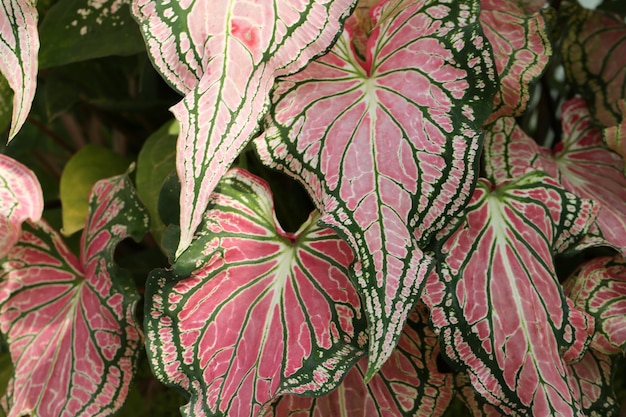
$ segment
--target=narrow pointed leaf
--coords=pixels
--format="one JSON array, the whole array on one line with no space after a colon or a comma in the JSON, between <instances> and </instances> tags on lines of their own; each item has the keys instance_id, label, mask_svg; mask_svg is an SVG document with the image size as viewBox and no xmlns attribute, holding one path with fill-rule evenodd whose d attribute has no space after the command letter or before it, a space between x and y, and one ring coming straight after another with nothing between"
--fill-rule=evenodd
<instances>
[{"instance_id":1,"label":"narrow pointed leaf","mask_svg":"<svg viewBox=\"0 0 626 417\"><path fill-rule=\"evenodd\" d=\"M38 180L33 172L21 163L7 156L0 154L0 258L4 257L17 242L21 234L21 225L26 220L38 221L41 217L43 210L43 193Z\"/></svg>"},{"instance_id":2,"label":"narrow pointed leaf","mask_svg":"<svg viewBox=\"0 0 626 417\"><path fill-rule=\"evenodd\" d=\"M581 361L568 366L569 376L569 386L580 396L580 400L585 416L612 417L616 417L620 414L619 405L612 386L614 373L614 364L616 361L616 357L612 357L590 348L587 351Z\"/></svg>"},{"instance_id":3,"label":"narrow pointed leaf","mask_svg":"<svg viewBox=\"0 0 626 417\"><path fill-rule=\"evenodd\" d=\"M184 416L256 416L263 406L277 396L282 394L321 395L336 387L350 367L363 355L367 338L358 294L348 279L348 267L353 258L352 250L329 229L318 228L314 215L294 234L285 233L276 222L269 187L259 179L242 170L232 170L224 178L214 193L200 229L189 249L174 263L172 271L157 270L149 277L146 298L147 349L155 375L163 382L188 392L190 401L182 409Z\"/></svg>"},{"instance_id":4,"label":"narrow pointed leaf","mask_svg":"<svg viewBox=\"0 0 626 417\"><path fill-rule=\"evenodd\" d=\"M439 265L437 273L429 277L423 298L430 308L433 324L440 333L442 351L459 369L467 372L474 387L486 400L505 414L582 416L580 404L568 387L566 363L581 358L593 330L593 320L568 304L555 273L551 253L563 251L576 242L594 220L596 209L590 201L580 199L562 189L554 180L542 173L534 173L513 182L509 181L494 187L487 181L480 181L466 212L465 219L443 244L440 250L445 259Z\"/></svg>"},{"instance_id":5,"label":"narrow pointed leaf","mask_svg":"<svg viewBox=\"0 0 626 417\"><path fill-rule=\"evenodd\" d=\"M453 397L453 375L439 372L437 368L437 357L440 351L437 337L428 326L428 314L424 305L420 303L409 316L407 324L391 357L367 384L364 379L367 368L367 359L363 358L352 369L336 390L320 398L301 397L289 395L281 397L263 416L282 417L297 415L301 417L345 416L356 417L410 416L415 417L439 417L445 413Z\"/></svg>"},{"instance_id":6,"label":"narrow pointed leaf","mask_svg":"<svg viewBox=\"0 0 626 417\"><path fill-rule=\"evenodd\" d=\"M97 183L92 194L91 210L81 242L81 254L79 260L72 254L59 235L43 221L25 223L21 238L2 263L2 281L0 285L0 328L6 337L15 370L2 403L9 416L109 416L120 408L126 396L142 343L141 329L135 321L135 307L139 297L128 274L115 266L113 257L116 244L126 237L140 238L147 230L147 220L126 175Z\"/></svg>"},{"instance_id":7,"label":"narrow pointed leaf","mask_svg":"<svg viewBox=\"0 0 626 417\"><path fill-rule=\"evenodd\" d=\"M310 59L326 51L334 41L353 4L354 0L279 0L256 2L246 0L171 2L161 4L148 0L135 0L132 10L142 26L148 49L157 68L172 85L187 96L172 109L181 126L177 150L177 166L182 185L181 200L181 236L177 256L187 248L206 208L210 194L231 163L258 130L258 125L269 104L269 96L275 77L296 72L306 65Z\"/></svg>"},{"instance_id":8,"label":"narrow pointed leaf","mask_svg":"<svg viewBox=\"0 0 626 417\"><path fill-rule=\"evenodd\" d=\"M374 30L368 41L365 63L351 49L351 31L344 32L331 52L309 64L303 71L279 81L274 97L273 124L256 143L263 162L284 171L303 183L322 214L322 221L333 228L350 243L357 255L354 280L364 300L371 331L368 378L374 374L391 354L430 267L430 258L420 250L440 228L466 204L475 180L476 154L480 141L479 128L488 115L494 87L492 62L478 23L478 3L471 1L454 2L392 1L381 2L372 11Z\"/></svg>"},{"instance_id":9,"label":"narrow pointed leaf","mask_svg":"<svg viewBox=\"0 0 626 417\"><path fill-rule=\"evenodd\" d=\"M595 200L602 205L597 220L599 230L606 243L626 255L626 177L624 173L624 161L621 156L607 149L604 145L601 131L594 126L592 117L583 99L576 98L564 103L562 110L563 138L561 143L552 151L541 147L520 129L511 118L499 120L487 133L485 142L486 168L488 175L499 180L518 177L529 170L538 169L546 172L556 179L569 191L584 198Z\"/></svg>"},{"instance_id":10,"label":"narrow pointed leaf","mask_svg":"<svg viewBox=\"0 0 626 417\"><path fill-rule=\"evenodd\" d=\"M9 134L9 141L15 136L27 118L35 94L39 43L37 28L37 12L34 1L29 0L4 0L1 5L0 12L0 71L7 80L14 93L13 100L13 114L11 128Z\"/></svg>"},{"instance_id":11,"label":"narrow pointed leaf","mask_svg":"<svg viewBox=\"0 0 626 417\"><path fill-rule=\"evenodd\" d=\"M527 14L522 0L505 1L497 0L482 0L480 18L486 36L493 48L496 68L500 79L499 90L495 96L493 113L485 123L490 123L502 116L519 116L525 111L529 101L532 85L542 74L552 54L552 46L549 38L548 27L549 21L552 15L548 10L541 10L531 15Z\"/></svg>"},{"instance_id":12,"label":"narrow pointed leaf","mask_svg":"<svg viewBox=\"0 0 626 417\"><path fill-rule=\"evenodd\" d=\"M567 30L561 46L561 53L567 78L590 103L595 118L606 127L614 126L621 121L618 101L626 97L626 25L619 15L599 10L594 11L583 8L574 1L563 5L562 11L564 15L568 15Z\"/></svg>"},{"instance_id":13,"label":"narrow pointed leaf","mask_svg":"<svg viewBox=\"0 0 626 417\"><path fill-rule=\"evenodd\" d=\"M591 314L596 319L596 329L591 346L599 352L610 355L620 353L626 353L626 262L622 256L612 257L599 257L585 263L574 272L564 284L565 291L573 301L576 307Z\"/></svg>"}]
</instances>

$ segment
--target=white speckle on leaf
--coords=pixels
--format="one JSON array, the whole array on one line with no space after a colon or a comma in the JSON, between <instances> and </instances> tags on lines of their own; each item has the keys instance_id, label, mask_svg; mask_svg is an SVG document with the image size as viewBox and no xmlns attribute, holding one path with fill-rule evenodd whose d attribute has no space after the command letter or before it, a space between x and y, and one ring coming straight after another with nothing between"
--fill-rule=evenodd
<instances>
[{"instance_id":1,"label":"white speckle on leaf","mask_svg":"<svg viewBox=\"0 0 626 417\"><path fill-rule=\"evenodd\" d=\"M81 27L80 31L80 35L83 36L87 33L88 29L87 26L82 26L84 27Z\"/></svg>"}]
</instances>

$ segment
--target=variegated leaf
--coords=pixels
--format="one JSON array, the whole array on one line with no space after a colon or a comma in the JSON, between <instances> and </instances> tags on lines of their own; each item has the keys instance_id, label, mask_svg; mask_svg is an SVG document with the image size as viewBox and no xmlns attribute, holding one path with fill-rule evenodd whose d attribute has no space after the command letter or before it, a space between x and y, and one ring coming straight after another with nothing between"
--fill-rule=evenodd
<instances>
[{"instance_id":1,"label":"variegated leaf","mask_svg":"<svg viewBox=\"0 0 626 417\"><path fill-rule=\"evenodd\" d=\"M619 406L612 385L614 369L615 358L596 351L591 348L586 352L581 361L568 366L569 380L568 378L570 388L579 395L581 404L586 417L617 417L619 414Z\"/></svg>"},{"instance_id":2,"label":"variegated leaf","mask_svg":"<svg viewBox=\"0 0 626 417\"><path fill-rule=\"evenodd\" d=\"M573 301L576 307L593 315L596 321L596 329L591 346L599 352L606 354L626 353L626 262L622 256L614 257L599 257L587 262L581 266L565 281L564 286L566 293Z\"/></svg>"},{"instance_id":3,"label":"variegated leaf","mask_svg":"<svg viewBox=\"0 0 626 417\"><path fill-rule=\"evenodd\" d=\"M37 13L35 2L30 0L3 0L0 9L0 71L6 78L14 92L13 101L13 112L11 128L9 132L9 141L15 136L27 118L36 91L36 77L38 69L37 58L39 47L39 41L37 29Z\"/></svg>"},{"instance_id":4,"label":"variegated leaf","mask_svg":"<svg viewBox=\"0 0 626 417\"><path fill-rule=\"evenodd\" d=\"M362 417L402 416L423 417L438 417L444 414L452 398L454 380L452 375L439 372L437 366L437 357L440 351L437 337L428 326L428 313L423 303L419 303L409 317L396 349L391 357L369 383L365 383L367 359L363 358L351 370L336 390L320 398L301 397L289 395L280 397L263 416L283 417L296 415L300 417L322 417L339 416Z\"/></svg>"},{"instance_id":5,"label":"variegated leaf","mask_svg":"<svg viewBox=\"0 0 626 417\"><path fill-rule=\"evenodd\" d=\"M213 194L202 224L189 249L175 263L172 270L156 270L149 278L147 286L147 346L154 373L164 383L186 391L191 401L182 408L185 416L256 416L263 406L277 396L282 394L321 395L336 387L350 367L363 355L367 338L359 297L348 277L348 267L354 258L350 247L330 230L316 226L317 216L313 216L294 234L284 232L276 222L269 187L259 179L242 170L230 170Z\"/></svg>"},{"instance_id":6,"label":"variegated leaf","mask_svg":"<svg viewBox=\"0 0 626 417\"><path fill-rule=\"evenodd\" d=\"M499 90L495 96L493 113L485 123L490 123L502 116L519 116L525 111L529 101L532 85L542 74L552 54L552 49L547 26L552 15L547 8L530 15L525 11L523 0L502 1L498 0L481 0L480 20L486 36L493 48L496 68L500 79Z\"/></svg>"},{"instance_id":7,"label":"variegated leaf","mask_svg":"<svg viewBox=\"0 0 626 417\"><path fill-rule=\"evenodd\" d=\"M172 109L181 126L177 149L177 168L182 185L181 200L181 234L177 257L188 247L205 211L210 194L223 174L245 145L258 132L259 122L269 106L269 95L275 78L296 72L306 65L310 59L326 51L332 44L341 28L341 23L348 15L355 0L277 0L269 1L231 0L215 2L207 0L157 3L151 0L133 0L133 11L142 26L148 49L157 68L173 86L187 96Z\"/></svg>"},{"instance_id":8,"label":"variegated leaf","mask_svg":"<svg viewBox=\"0 0 626 417\"><path fill-rule=\"evenodd\" d=\"M17 242L21 234L21 225L26 220L38 221L41 217L43 210L43 195L41 187L37 178L33 172L21 163L7 156L0 154L0 258L4 257Z\"/></svg>"},{"instance_id":9,"label":"variegated leaf","mask_svg":"<svg viewBox=\"0 0 626 417\"><path fill-rule=\"evenodd\" d=\"M465 373L460 373L455 376L456 398L460 399L465 406L466 406L472 417L501 417L502 413L498 411L495 407L485 401L476 391L472 385L469 376Z\"/></svg>"},{"instance_id":10,"label":"variegated leaf","mask_svg":"<svg viewBox=\"0 0 626 417\"><path fill-rule=\"evenodd\" d=\"M561 51L563 62L568 80L576 86L580 93L584 95L591 104L595 118L606 127L614 126L621 121L618 102L626 97L626 24L621 16L600 10L593 11L583 8L575 2L563 4L561 10L564 14L569 15L566 34L562 42Z\"/></svg>"},{"instance_id":11,"label":"variegated leaf","mask_svg":"<svg viewBox=\"0 0 626 417\"><path fill-rule=\"evenodd\" d=\"M478 22L478 3L472 0L455 2L390 0L379 3L372 11L374 30L368 41L365 63L352 50L350 29L344 32L330 53L312 62L301 72L280 80L273 96L275 106L270 127L256 142L262 161L286 172L304 184L322 214L322 221L333 228L351 244L357 255L353 279L364 299L371 333L367 379L371 378L392 353L407 316L416 300L424 278L430 269L431 261L421 250L438 230L466 204L475 181L476 155L480 140L479 128L490 112L489 106L494 90L492 61Z\"/></svg>"},{"instance_id":12,"label":"variegated leaf","mask_svg":"<svg viewBox=\"0 0 626 417\"><path fill-rule=\"evenodd\" d=\"M446 258L438 265L437 274L430 275L422 298L431 309L432 322L440 336L442 351L459 369L467 372L475 389L490 403L506 414L541 416L582 416L580 404L568 387L566 363L577 360L582 356L593 331L593 320L568 304L555 273L551 253L563 251L576 242L595 218L596 209L591 201L579 199L559 186L553 179L542 173L532 173L514 181L506 181L495 186L484 180L480 181L466 210L464 219L442 245L439 252Z\"/></svg>"},{"instance_id":13,"label":"variegated leaf","mask_svg":"<svg viewBox=\"0 0 626 417\"><path fill-rule=\"evenodd\" d=\"M539 146L517 126L512 118L503 118L489 128L485 138L486 171L489 176L499 181L508 178L515 178L531 170L543 170L555 178L568 190L584 198L595 200L602 205L596 222L605 242L626 255L626 177L624 173L624 161L621 156L609 150L604 146L601 131L595 127L584 99L576 98L564 103L562 110L563 136L562 141L552 151Z\"/></svg>"},{"instance_id":14,"label":"variegated leaf","mask_svg":"<svg viewBox=\"0 0 626 417\"><path fill-rule=\"evenodd\" d=\"M111 415L120 408L126 397L142 344L141 330L135 319L135 307L139 298L129 274L115 266L113 258L116 244L126 237L140 238L147 229L147 218L126 175L98 182L94 187L91 202L91 210L81 242L81 252L79 260L72 254L59 235L43 221L26 223L20 240L3 261L0 288L0 328L6 337L15 370L2 403L9 416L100 416Z\"/></svg>"},{"instance_id":15,"label":"variegated leaf","mask_svg":"<svg viewBox=\"0 0 626 417\"><path fill-rule=\"evenodd\" d=\"M608 127L602 130L603 140L608 147L618 153L626 160L626 99L623 99L618 102L618 106L620 113L620 122L613 126Z\"/></svg>"}]
</instances>

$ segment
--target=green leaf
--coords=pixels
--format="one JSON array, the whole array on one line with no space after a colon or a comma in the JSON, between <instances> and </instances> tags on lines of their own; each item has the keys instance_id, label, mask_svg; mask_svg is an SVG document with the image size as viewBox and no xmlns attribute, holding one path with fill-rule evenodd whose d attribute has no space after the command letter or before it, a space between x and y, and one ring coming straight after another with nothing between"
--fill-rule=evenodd
<instances>
[{"instance_id":1,"label":"green leaf","mask_svg":"<svg viewBox=\"0 0 626 417\"><path fill-rule=\"evenodd\" d=\"M175 170L176 141L178 134L178 124L174 119L164 125L149 137L143 146L138 156L137 165L136 182L138 193L141 199L149 212L151 220L150 231L157 242L160 242L165 226L159 215L158 206L160 191L167 176Z\"/></svg>"},{"instance_id":2,"label":"green leaf","mask_svg":"<svg viewBox=\"0 0 626 417\"><path fill-rule=\"evenodd\" d=\"M68 236L84 227L85 218L88 211L88 198L92 187L98 180L120 174L126 171L129 165L130 161L108 149L93 145L87 145L74 155L67 164L61 176L60 187L60 196L63 209L63 226L62 233Z\"/></svg>"},{"instance_id":3,"label":"green leaf","mask_svg":"<svg viewBox=\"0 0 626 417\"><path fill-rule=\"evenodd\" d=\"M60 0L48 12L42 22L40 29L41 46L39 56L39 64L41 68L45 68L110 55L130 55L143 51L145 47L139 29L130 14L128 6L129 0Z\"/></svg>"},{"instance_id":4,"label":"green leaf","mask_svg":"<svg viewBox=\"0 0 626 417\"><path fill-rule=\"evenodd\" d=\"M4 132L10 126L12 115L12 108L13 92L10 87L5 77L0 74L0 132Z\"/></svg>"}]
</instances>

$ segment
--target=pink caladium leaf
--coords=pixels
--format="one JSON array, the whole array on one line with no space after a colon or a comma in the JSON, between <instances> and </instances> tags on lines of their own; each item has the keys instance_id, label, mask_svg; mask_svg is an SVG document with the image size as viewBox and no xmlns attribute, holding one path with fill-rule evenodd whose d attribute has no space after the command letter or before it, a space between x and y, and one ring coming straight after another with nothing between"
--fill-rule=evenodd
<instances>
[{"instance_id":1,"label":"pink caladium leaf","mask_svg":"<svg viewBox=\"0 0 626 417\"><path fill-rule=\"evenodd\" d=\"M147 230L147 218L127 175L99 181L93 188L86 228L82 236L80 259L74 256L58 234L45 221L24 223L22 237L2 261L2 274L0 286L0 328L8 343L14 370L2 403L9 416L105 416L115 413L125 400L143 341L140 327L135 321L135 307L139 297L129 274L116 266L113 258L116 245L126 237L140 238Z\"/></svg>"},{"instance_id":2,"label":"pink caladium leaf","mask_svg":"<svg viewBox=\"0 0 626 417\"><path fill-rule=\"evenodd\" d=\"M181 124L177 148L177 169L182 185L180 201L181 211L181 233L177 257L188 247L205 211L210 194L231 163L252 137L258 132L259 124L269 105L269 95L276 77L290 74L301 69L314 57L326 51L334 42L344 20L353 6L354 0L277 0L269 1L229 0L222 1L198 0L183 2L156 2L152 0L133 0L133 12L141 25L148 48L156 67L173 86L187 96L171 109Z\"/></svg>"},{"instance_id":3,"label":"pink caladium leaf","mask_svg":"<svg viewBox=\"0 0 626 417\"><path fill-rule=\"evenodd\" d=\"M15 136L27 118L36 91L36 77L38 69L38 62L37 58L39 47L37 24L38 16L35 2L30 0L3 0L0 10L0 71L14 92L13 101L13 111L11 128L9 132L9 141Z\"/></svg>"},{"instance_id":4,"label":"pink caladium leaf","mask_svg":"<svg viewBox=\"0 0 626 417\"><path fill-rule=\"evenodd\" d=\"M597 220L598 228L604 242L622 253L626 255L626 177L624 173L624 161L622 157L604 146L601 129L596 128L585 101L581 98L575 98L566 102L562 108L563 137L561 142L552 150L542 148L516 125L512 118L503 118L490 127L485 138L486 173L495 180L518 177L531 170L543 170L555 178L569 191L584 198L595 200L602 205Z\"/></svg>"},{"instance_id":5,"label":"pink caladium leaf","mask_svg":"<svg viewBox=\"0 0 626 417\"><path fill-rule=\"evenodd\" d=\"M4 257L17 242L21 234L21 225L26 220L39 221L43 211L43 193L39 181L33 172L21 163L7 156L0 154L0 258Z\"/></svg>"},{"instance_id":6,"label":"pink caladium leaf","mask_svg":"<svg viewBox=\"0 0 626 417\"><path fill-rule=\"evenodd\" d=\"M552 9L543 9L531 15L527 14L522 0L505 1L497 0L481 0L480 20L486 36L493 48L496 68L500 79L499 90L494 98L494 109L486 124L490 123L502 116L519 116L525 111L528 104L533 83L541 76L552 54L552 48L548 31L549 18L553 17Z\"/></svg>"},{"instance_id":7,"label":"pink caladium leaf","mask_svg":"<svg viewBox=\"0 0 626 417\"><path fill-rule=\"evenodd\" d=\"M599 352L590 347L581 360L568 366L569 375L568 382L574 393L578 393L585 416L617 417L619 414L619 404L612 387L616 358Z\"/></svg>"},{"instance_id":8,"label":"pink caladium leaf","mask_svg":"<svg viewBox=\"0 0 626 417\"><path fill-rule=\"evenodd\" d=\"M374 29L368 40L365 63L351 49L353 26L348 26L330 53L310 63L303 71L280 80L273 95L274 106L268 130L254 142L264 163L288 173L304 185L322 214L322 220L348 241L357 255L353 281L363 297L370 328L369 368L367 378L371 378L392 353L407 317L417 298L424 278L431 268L431 259L419 249L428 245L432 236L464 207L474 185L478 149L481 137L480 127L490 112L489 104L495 91L493 62L478 22L478 1L438 2L391 0L381 2L371 11Z\"/></svg>"},{"instance_id":9,"label":"pink caladium leaf","mask_svg":"<svg viewBox=\"0 0 626 417\"><path fill-rule=\"evenodd\" d=\"M289 416L310 417L343 416L358 417L406 416L421 417L437 417L443 415L451 402L454 392L454 378L452 374L441 373L437 366L437 358L440 352L437 335L428 327L428 313L423 303L418 303L408 319L396 349L378 373L366 384L364 379L367 368L367 359L363 358L350 371L336 390L320 398L302 397L287 395L280 398L262 416L267 417L285 417Z\"/></svg>"},{"instance_id":10,"label":"pink caladium leaf","mask_svg":"<svg viewBox=\"0 0 626 417\"><path fill-rule=\"evenodd\" d=\"M599 352L610 355L620 353L626 353L626 262L622 256L614 257L599 257L587 262L582 265L565 281L564 286L566 293L573 301L576 307L591 314L596 319L596 329L591 346Z\"/></svg>"},{"instance_id":11,"label":"pink caladium leaf","mask_svg":"<svg viewBox=\"0 0 626 417\"><path fill-rule=\"evenodd\" d=\"M201 226L188 251L184 252L170 270L157 270L149 278L147 286L146 344L154 373L162 382L188 392L191 401L181 409L186 416L256 416L264 405L281 394L321 395L335 388L348 370L365 352L367 342L366 325L358 294L348 278L348 268L353 259L351 248L331 230L316 225L318 215L314 215L294 234L284 232L276 222L269 187L261 180L242 170L230 170L213 193Z\"/></svg>"},{"instance_id":12,"label":"pink caladium leaf","mask_svg":"<svg viewBox=\"0 0 626 417\"><path fill-rule=\"evenodd\" d=\"M589 10L582 7L576 2L563 3L561 10L564 15L568 15L567 30L561 45L561 53L566 74L569 81L576 86L580 93L584 95L591 104L595 118L606 127L614 126L621 121L619 106L619 101L626 96L626 24L621 16L600 10Z\"/></svg>"},{"instance_id":13,"label":"pink caladium leaf","mask_svg":"<svg viewBox=\"0 0 626 417\"><path fill-rule=\"evenodd\" d=\"M543 173L532 173L514 181L506 181L495 186L483 179L479 183L461 221L439 248L443 260L438 264L437 273L430 275L422 298L431 309L432 324L440 334L443 354L460 370L467 372L474 387L488 402L506 414L581 416L581 406L568 387L566 363L578 360L585 350L594 327L593 318L572 307L564 295L554 269L552 253L564 251L576 243L594 220L598 208L589 200L583 200L566 191L553 179Z\"/></svg>"}]
</instances>

